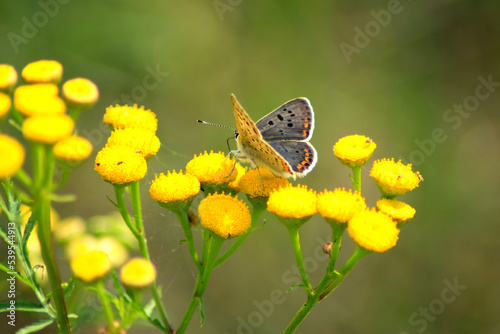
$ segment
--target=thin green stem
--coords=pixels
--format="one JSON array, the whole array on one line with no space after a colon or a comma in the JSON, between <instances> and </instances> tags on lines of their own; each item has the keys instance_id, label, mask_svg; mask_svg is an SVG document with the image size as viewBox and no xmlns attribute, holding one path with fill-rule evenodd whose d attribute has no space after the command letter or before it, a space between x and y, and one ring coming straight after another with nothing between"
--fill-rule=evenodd
<instances>
[{"instance_id":1,"label":"thin green stem","mask_svg":"<svg viewBox=\"0 0 500 334\"><path fill-rule=\"evenodd\" d=\"M263 203L254 201L252 200L253 208L251 219L251 226L249 230L244 234L238 237L238 238L222 256L218 258L215 264L216 268L234 253L241 245L255 228L256 225L262 213L266 210L267 206L265 200Z\"/></svg>"},{"instance_id":2,"label":"thin green stem","mask_svg":"<svg viewBox=\"0 0 500 334\"><path fill-rule=\"evenodd\" d=\"M312 294L312 287L309 281L307 273L305 269L300 243L298 228L294 226L287 226L291 240L294 252L299 270L301 277L307 292L308 296Z\"/></svg>"},{"instance_id":3,"label":"thin green stem","mask_svg":"<svg viewBox=\"0 0 500 334\"><path fill-rule=\"evenodd\" d=\"M142 257L147 260L150 260L150 257L147 245L147 240L145 234L142 217L139 187L138 182L134 182L131 186L131 197L134 214L135 225L131 220L126 205L124 195L124 186L114 186L118 207L122 217L129 228L137 240ZM170 324L157 287L156 281L150 286L150 290L160 317L162 322L166 329L166 333L173 333L173 330Z\"/></svg>"},{"instance_id":4,"label":"thin green stem","mask_svg":"<svg viewBox=\"0 0 500 334\"><path fill-rule=\"evenodd\" d=\"M197 307L200 302L207 285L212 272L215 266L217 256L221 246L225 240L207 229L205 229L204 233L203 248L203 252L201 266L202 270L198 272L198 275L192 297L185 314L175 334L184 334Z\"/></svg>"},{"instance_id":5,"label":"thin green stem","mask_svg":"<svg viewBox=\"0 0 500 334\"><path fill-rule=\"evenodd\" d=\"M360 193L361 193L361 167L354 167L352 168L353 174L352 182L353 184L354 190Z\"/></svg>"},{"instance_id":6,"label":"thin green stem","mask_svg":"<svg viewBox=\"0 0 500 334\"><path fill-rule=\"evenodd\" d=\"M97 294L103 306L106 320L108 327L108 332L112 334L116 333L117 331L114 325L114 318L110 302L102 280L97 280L96 285Z\"/></svg>"},{"instance_id":7,"label":"thin green stem","mask_svg":"<svg viewBox=\"0 0 500 334\"><path fill-rule=\"evenodd\" d=\"M195 247L193 235L189 222L189 220L187 212L187 208L181 208L174 211L178 218L183 229L190 254L199 272L201 269L201 267L197 252Z\"/></svg>"},{"instance_id":8,"label":"thin green stem","mask_svg":"<svg viewBox=\"0 0 500 334\"><path fill-rule=\"evenodd\" d=\"M64 333L71 333L64 297L61 286L59 273L53 252L50 216L52 184L54 165L54 160L52 152L52 147L34 144L33 149L38 152L33 153L36 158L33 162L39 165L34 166L36 172L35 174L34 183L41 188L35 188L34 198L35 200L35 206L33 211L38 222L38 235L41 247L41 251L50 281L53 295L53 299L57 313L57 322L60 330Z\"/></svg>"}]
</instances>

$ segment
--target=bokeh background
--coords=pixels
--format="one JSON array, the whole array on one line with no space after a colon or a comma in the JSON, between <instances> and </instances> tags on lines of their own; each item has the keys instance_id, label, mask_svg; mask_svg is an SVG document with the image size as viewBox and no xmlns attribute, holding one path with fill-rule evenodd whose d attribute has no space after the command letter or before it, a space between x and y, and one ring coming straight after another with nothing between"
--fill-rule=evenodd
<instances>
[{"instance_id":1,"label":"bokeh background","mask_svg":"<svg viewBox=\"0 0 500 334\"><path fill-rule=\"evenodd\" d=\"M106 196L113 196L112 188L93 171L93 159L109 135L101 120L106 107L112 104L138 103L157 113L162 150L150 161L148 174L142 185L149 243L158 271L166 306L174 325L179 323L187 305L196 276L174 215L158 206L146 194L155 173L183 169L193 155L210 150L227 152L226 139L234 134L230 130L197 124L197 118L234 127L234 120L229 95L235 93L254 121L293 97L309 97L317 117L313 141L320 157L316 169L300 182L318 190L350 187L349 172L332 154L332 145L341 137L352 134L368 135L379 146L363 172L363 194L372 207L380 195L368 173L373 159L392 157L412 163L425 179L417 189L401 198L416 208L416 217L402 231L396 248L364 258L334 294L315 307L296 333L500 333L500 273L499 262L500 152L499 113L500 91L500 8L496 1L433 0L335 1L258 1L240 0L192 1L95 1L58 0L26 1L0 1L0 63L10 63L20 71L27 63L41 59L56 59L64 65L64 79L82 76L93 80L100 88L100 100L93 109L82 114L77 128L94 143L94 155L76 171L62 192L77 194L77 201L55 207L61 217L79 215L85 218L114 211ZM305 299L305 294L298 289L286 294L286 301L267 312L258 311L274 290L286 291L293 276L294 258L286 230L271 214L267 214L265 227L254 232L232 258L214 272L204 297L206 320L201 329L196 313L188 333L281 333ZM318 215L302 228L301 240L314 283L322 277L327 262L316 250L329 236L329 228ZM351 253L354 244L347 236L342 248L343 259ZM96 333L96 323L91 323L81 333ZM18 313L18 325L34 321ZM144 332L144 326L138 323L129 333ZM11 331L3 318L0 328ZM69 279L68 269L63 269L63 279ZM10 132L8 123L1 130ZM459 284L457 291L448 287Z\"/></svg>"}]
</instances>

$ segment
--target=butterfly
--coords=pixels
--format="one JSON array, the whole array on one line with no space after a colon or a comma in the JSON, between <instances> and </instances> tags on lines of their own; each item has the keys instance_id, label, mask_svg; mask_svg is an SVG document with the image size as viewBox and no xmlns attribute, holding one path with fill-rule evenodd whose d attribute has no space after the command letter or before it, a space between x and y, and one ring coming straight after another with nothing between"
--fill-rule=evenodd
<instances>
[{"instance_id":1,"label":"butterfly","mask_svg":"<svg viewBox=\"0 0 500 334\"><path fill-rule=\"evenodd\" d=\"M296 98L287 102L254 123L237 100L234 94L231 95L237 129L235 137L239 149L231 152L243 163L248 163L254 167L263 167L267 168L276 175L294 179L307 175L315 166L317 162L317 152L309 142L312 136L314 128L314 114L312 106L307 98Z\"/></svg>"}]
</instances>

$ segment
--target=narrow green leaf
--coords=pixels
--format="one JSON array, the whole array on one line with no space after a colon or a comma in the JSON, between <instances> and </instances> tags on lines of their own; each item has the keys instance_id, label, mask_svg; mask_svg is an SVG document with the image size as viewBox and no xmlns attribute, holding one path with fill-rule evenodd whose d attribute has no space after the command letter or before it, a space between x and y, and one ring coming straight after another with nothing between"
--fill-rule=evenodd
<instances>
[{"instance_id":1,"label":"narrow green leaf","mask_svg":"<svg viewBox=\"0 0 500 334\"><path fill-rule=\"evenodd\" d=\"M53 320L43 320L27 326L23 328L16 332L16 334L24 334L33 333L39 331L53 323Z\"/></svg>"},{"instance_id":2,"label":"narrow green leaf","mask_svg":"<svg viewBox=\"0 0 500 334\"><path fill-rule=\"evenodd\" d=\"M41 305L41 304L29 301L16 301L14 305L15 305L15 309L16 311L37 312L46 312L45 308ZM11 306L10 302L1 302L0 305L0 312L6 312L10 311L9 307Z\"/></svg>"}]
</instances>

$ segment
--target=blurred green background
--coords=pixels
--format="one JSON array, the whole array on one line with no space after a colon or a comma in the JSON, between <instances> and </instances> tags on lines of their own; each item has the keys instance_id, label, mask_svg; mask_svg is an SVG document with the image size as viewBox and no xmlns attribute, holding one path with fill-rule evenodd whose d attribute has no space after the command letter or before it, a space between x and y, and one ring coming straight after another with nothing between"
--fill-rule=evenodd
<instances>
[{"instance_id":1,"label":"blurred green background","mask_svg":"<svg viewBox=\"0 0 500 334\"><path fill-rule=\"evenodd\" d=\"M344 135L363 134L373 139L379 147L363 171L363 194L372 207L380 195L368 173L375 158L392 157L412 162L425 179L415 191L400 198L416 208L416 217L402 231L396 248L364 258L338 290L315 308L295 333L500 333L500 290L499 277L500 138L499 117L500 87L500 8L496 1L277 1L222 0L212 1L0 1L0 63L10 63L20 71L27 63L41 59L56 59L64 65L64 79L82 76L93 80L100 88L100 100L94 108L81 115L77 128L94 143L94 154L76 171L62 192L77 194L78 201L56 207L61 217L79 215L85 218L114 211L106 196L113 196L113 189L93 171L93 159L110 134L101 123L105 108L111 104L137 103L157 113L162 150L150 161L148 174L142 185L149 243L164 292L164 300L174 325L178 324L186 308L196 276L185 245L178 244L183 237L175 216L153 202L146 193L155 173L183 169L193 155L210 150L227 152L226 139L234 134L230 130L197 124L197 119L235 126L229 95L234 93L255 121L292 97L309 97L317 117L313 141L320 157L316 169L301 182L319 191L350 186L350 170L340 164L332 153L332 145ZM286 301L263 313L258 307L276 290L285 291L295 262L286 229L268 213L265 228L255 231L232 258L214 272L204 298L206 319L202 329L195 314L188 333L281 333L306 298L299 288L286 295ZM329 239L329 226L316 216L301 229L304 255L309 261L313 283L323 276L326 260L315 255L320 244ZM351 253L354 244L347 236L342 247L343 259ZM455 283L461 286L454 293L447 287ZM93 323L83 333L96 333ZM19 323L33 321L18 314ZM130 333L145 331L139 324ZM11 330L3 318L0 328ZM63 279L69 279L68 269L63 269Z\"/></svg>"}]
</instances>

